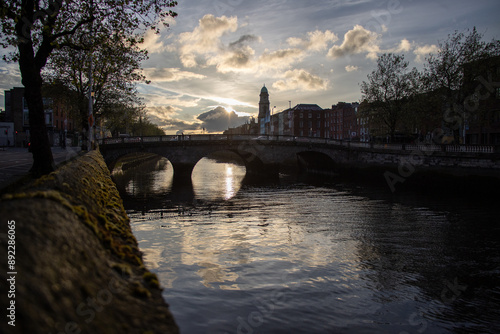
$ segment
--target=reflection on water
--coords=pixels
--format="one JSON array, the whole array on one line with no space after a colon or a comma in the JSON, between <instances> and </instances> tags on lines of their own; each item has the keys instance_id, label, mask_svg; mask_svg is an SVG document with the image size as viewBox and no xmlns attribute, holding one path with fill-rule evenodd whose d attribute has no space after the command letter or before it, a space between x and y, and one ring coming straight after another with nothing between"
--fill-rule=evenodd
<instances>
[{"instance_id":1,"label":"reflection on water","mask_svg":"<svg viewBox=\"0 0 500 334\"><path fill-rule=\"evenodd\" d=\"M495 207L458 198L430 198L412 194L404 194L396 197L382 189L340 184L317 186L285 180L280 185L256 186L241 186L244 168L236 164L208 160L200 163L193 172L194 201L179 204L169 200L168 181L157 175L168 172L169 166L161 171L154 164L151 173L142 168L133 175L124 175L122 181L133 178L137 188L125 187L124 193L146 194L147 198L163 198L147 210L133 208L138 203L125 196L134 232L144 253L147 266L157 273L164 288L164 295L183 333L472 333L494 333L500 331L500 287L500 230Z\"/></svg>"},{"instance_id":2,"label":"reflection on water","mask_svg":"<svg viewBox=\"0 0 500 334\"><path fill-rule=\"evenodd\" d=\"M164 194L170 192L172 187L173 175L173 169L171 164L167 159L158 157L158 159L149 161L141 165L140 168L147 171L147 173L140 173L138 168L134 168L128 172L114 171L113 177L118 187L124 190L125 194L136 197L141 196L147 196L157 194Z\"/></svg>"},{"instance_id":3,"label":"reflection on water","mask_svg":"<svg viewBox=\"0 0 500 334\"><path fill-rule=\"evenodd\" d=\"M181 186L177 189L173 189L173 178L175 172L171 164L167 159L158 157L158 159L147 162L126 172L114 172L113 177L130 209L145 212L154 209L164 208L175 203L179 204L203 202L212 202L230 199L236 195L240 188L246 172L245 167L237 162L222 162L218 159L202 158L194 168L192 174L192 185Z\"/></svg>"},{"instance_id":4,"label":"reflection on water","mask_svg":"<svg viewBox=\"0 0 500 334\"><path fill-rule=\"evenodd\" d=\"M234 163L223 163L207 158L203 158L198 162L193 171L192 175L193 189L195 194L195 198L204 201L228 200L236 195L239 189L246 172L245 167Z\"/></svg>"}]
</instances>

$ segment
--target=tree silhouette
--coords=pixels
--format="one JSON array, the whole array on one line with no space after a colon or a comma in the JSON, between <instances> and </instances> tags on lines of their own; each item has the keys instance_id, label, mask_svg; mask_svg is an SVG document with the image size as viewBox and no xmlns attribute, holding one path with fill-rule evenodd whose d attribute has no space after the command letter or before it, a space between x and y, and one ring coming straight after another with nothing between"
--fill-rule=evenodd
<instances>
[{"instance_id":1,"label":"tree silhouette","mask_svg":"<svg viewBox=\"0 0 500 334\"><path fill-rule=\"evenodd\" d=\"M138 43L146 29L153 29L158 33L161 25L168 25L168 18L177 15L171 10L178 2L170 0L125 0L117 1L95 0L88 1L80 0L73 1L53 0L0 0L0 15L1 21L0 42L3 47L15 47L15 51L3 60L18 61L25 92L25 97L29 111L30 134L32 143L33 165L31 171L34 177L51 172L55 167L46 129L42 96L42 79L41 72L54 50L65 48L92 50L94 41L103 42L106 36L111 36L117 31L126 36L132 44Z\"/></svg>"}]
</instances>

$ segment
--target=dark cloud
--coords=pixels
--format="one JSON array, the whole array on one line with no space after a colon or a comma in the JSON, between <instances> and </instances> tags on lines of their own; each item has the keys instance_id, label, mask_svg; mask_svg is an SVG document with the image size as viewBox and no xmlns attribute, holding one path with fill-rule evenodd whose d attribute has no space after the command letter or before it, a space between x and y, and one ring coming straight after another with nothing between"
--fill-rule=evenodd
<instances>
[{"instance_id":1,"label":"dark cloud","mask_svg":"<svg viewBox=\"0 0 500 334\"><path fill-rule=\"evenodd\" d=\"M188 122L177 118L171 117L177 114L176 108L169 106L162 106L160 107L152 107L148 108L147 118L155 124L159 126L168 133L175 132L192 131L201 130L201 122Z\"/></svg>"},{"instance_id":2,"label":"dark cloud","mask_svg":"<svg viewBox=\"0 0 500 334\"><path fill-rule=\"evenodd\" d=\"M156 116L152 115L148 115L148 119L155 124L156 124L166 131L193 131L201 129L201 123L195 122L187 122L179 119L173 118L165 118L161 119Z\"/></svg>"},{"instance_id":3,"label":"dark cloud","mask_svg":"<svg viewBox=\"0 0 500 334\"><path fill-rule=\"evenodd\" d=\"M173 106L169 105L170 106L156 106L148 107L147 111L149 116L150 115L155 115L161 118L169 114L176 114L179 109Z\"/></svg>"},{"instance_id":4,"label":"dark cloud","mask_svg":"<svg viewBox=\"0 0 500 334\"><path fill-rule=\"evenodd\" d=\"M240 49L238 50L231 52L233 53L228 54L221 65L223 67L222 72L226 67L233 68L243 68L249 64L252 56L251 50L244 49Z\"/></svg>"},{"instance_id":5,"label":"dark cloud","mask_svg":"<svg viewBox=\"0 0 500 334\"><path fill-rule=\"evenodd\" d=\"M202 126L198 123L191 123L184 121L176 119L172 119L168 125L164 127L162 127L166 130L190 131L200 130Z\"/></svg>"},{"instance_id":6,"label":"dark cloud","mask_svg":"<svg viewBox=\"0 0 500 334\"><path fill-rule=\"evenodd\" d=\"M237 40L231 43L225 48L221 49L220 54L214 56L208 60L208 64L216 65L219 72L225 73L231 71L246 70L252 67L252 59L255 52L250 46L246 45L246 43L254 41L260 41L260 37L253 35L243 35Z\"/></svg>"},{"instance_id":7,"label":"dark cloud","mask_svg":"<svg viewBox=\"0 0 500 334\"><path fill-rule=\"evenodd\" d=\"M239 48L245 45L245 43L250 42L257 41L261 39L257 36L253 35L242 35L238 40L233 42L229 44L229 48Z\"/></svg>"},{"instance_id":8,"label":"dark cloud","mask_svg":"<svg viewBox=\"0 0 500 334\"><path fill-rule=\"evenodd\" d=\"M247 116L240 117L233 111L228 112L224 107L220 106L212 110L201 114L196 118L202 122L202 126L209 132L220 132L225 130L231 127L235 127L245 123L250 118Z\"/></svg>"}]
</instances>

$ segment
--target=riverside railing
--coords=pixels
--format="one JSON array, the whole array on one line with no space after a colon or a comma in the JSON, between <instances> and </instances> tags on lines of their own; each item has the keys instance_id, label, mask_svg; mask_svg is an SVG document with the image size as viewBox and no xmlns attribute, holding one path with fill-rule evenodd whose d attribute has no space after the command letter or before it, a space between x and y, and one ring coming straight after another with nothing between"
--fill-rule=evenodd
<instances>
[{"instance_id":1,"label":"riverside railing","mask_svg":"<svg viewBox=\"0 0 500 334\"><path fill-rule=\"evenodd\" d=\"M204 134L200 135L174 135L152 136L135 136L104 138L98 140L99 145L106 145L136 143L184 142L187 141L211 141L215 142L236 140L237 141L246 141L269 142L275 141L282 142L289 142L319 144L357 148L378 149L384 150L407 151L436 152L465 153L484 153L489 154L496 153L500 153L500 146L488 145L456 145L418 144L384 144L369 142L356 142L341 140L312 137L303 137L280 135L235 135L213 134Z\"/></svg>"}]
</instances>

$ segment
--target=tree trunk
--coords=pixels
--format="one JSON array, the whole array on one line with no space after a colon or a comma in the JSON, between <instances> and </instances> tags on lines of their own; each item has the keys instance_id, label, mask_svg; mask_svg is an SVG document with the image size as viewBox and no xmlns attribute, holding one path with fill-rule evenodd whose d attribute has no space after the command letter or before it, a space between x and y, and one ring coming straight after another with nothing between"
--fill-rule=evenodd
<instances>
[{"instance_id":1,"label":"tree trunk","mask_svg":"<svg viewBox=\"0 0 500 334\"><path fill-rule=\"evenodd\" d=\"M27 103L29 111L30 137L32 156L33 154L33 165L30 171L34 177L39 177L54 171L54 161L51 149L45 122L45 117L42 94L42 80L40 72L42 70L36 67L33 47L31 39L27 39L19 43L19 64L22 77L22 82L25 88L25 99Z\"/></svg>"},{"instance_id":2,"label":"tree trunk","mask_svg":"<svg viewBox=\"0 0 500 334\"><path fill-rule=\"evenodd\" d=\"M23 83L25 87L25 98L28 105L29 114L31 149L33 156L33 165L30 171L35 178L49 173L54 170L54 162L45 122L45 115L41 90L41 77L40 80L40 84L28 82L23 75Z\"/></svg>"}]
</instances>

